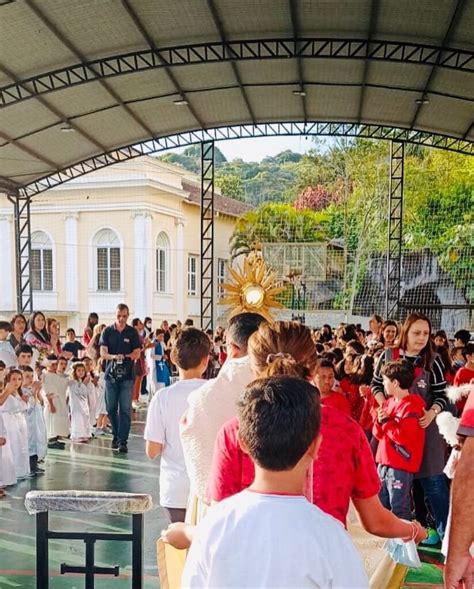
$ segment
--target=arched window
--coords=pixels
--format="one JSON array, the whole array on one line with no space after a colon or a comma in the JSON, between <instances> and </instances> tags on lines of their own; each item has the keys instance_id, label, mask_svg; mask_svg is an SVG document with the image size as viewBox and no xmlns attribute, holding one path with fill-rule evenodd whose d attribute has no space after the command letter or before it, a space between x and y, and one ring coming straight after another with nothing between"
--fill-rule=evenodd
<instances>
[{"instance_id":1,"label":"arched window","mask_svg":"<svg viewBox=\"0 0 474 589\"><path fill-rule=\"evenodd\" d=\"M160 232L157 238L156 247L156 291L164 293L169 291L169 259L170 245L168 237L165 232Z\"/></svg>"},{"instance_id":2,"label":"arched window","mask_svg":"<svg viewBox=\"0 0 474 589\"><path fill-rule=\"evenodd\" d=\"M94 239L94 245L96 252L97 290L100 291L108 291L113 292L120 291L121 281L121 261L120 242L115 232L110 229L103 229L97 233Z\"/></svg>"},{"instance_id":3,"label":"arched window","mask_svg":"<svg viewBox=\"0 0 474 589\"><path fill-rule=\"evenodd\" d=\"M31 279L33 291L53 291L53 245L49 236L44 231L34 231L31 237Z\"/></svg>"}]
</instances>

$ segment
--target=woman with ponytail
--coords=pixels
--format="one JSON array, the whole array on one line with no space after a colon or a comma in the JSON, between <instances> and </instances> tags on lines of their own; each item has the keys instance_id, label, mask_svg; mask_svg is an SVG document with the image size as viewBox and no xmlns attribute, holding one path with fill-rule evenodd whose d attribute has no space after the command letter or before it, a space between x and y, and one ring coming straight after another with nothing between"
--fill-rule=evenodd
<instances>
[{"instance_id":1,"label":"woman with ponytail","mask_svg":"<svg viewBox=\"0 0 474 589\"><path fill-rule=\"evenodd\" d=\"M425 537L425 531L417 524L403 522L382 506L378 498L380 485L375 465L367 439L361 427L352 419L337 409L323 404L321 429L322 441L318 456L313 466L313 502L324 511L332 515L345 525L351 499L367 532L386 537L412 537L415 524L415 536L418 541ZM248 351L253 372L257 378L282 375L298 376L312 382L318 362L310 330L302 324L295 322L275 322L260 325L259 330L249 338ZM208 491L210 500L219 501L242 490L252 483L254 474L253 465L248 456L242 452L238 442L238 421L236 417L223 426L217 437Z\"/></svg>"},{"instance_id":2,"label":"woman with ponytail","mask_svg":"<svg viewBox=\"0 0 474 589\"><path fill-rule=\"evenodd\" d=\"M426 531L416 522L407 522L399 519L382 505L378 496L380 485L375 465L367 439L362 429L352 418L335 408L322 404L321 409L321 430L322 440L317 458L313 464L312 502L326 513L332 515L345 526L351 499L363 528L369 533L386 538L402 538L407 541L412 539L417 542L426 537ZM296 376L311 382L319 364L310 330L298 322L281 322L263 323L249 339L248 350L251 368L256 378L287 376ZM243 452L238 439L239 419L235 417L222 426L216 440L208 488L208 498L210 502L218 502L249 487L254 481L254 466L248 455ZM177 522L162 533L162 538L176 548L185 549L191 544L195 527ZM358 548L363 552L367 568L374 570L385 553L375 539L370 542L371 547L368 552L363 530L356 530L356 535L363 538ZM358 528L351 527L351 533Z\"/></svg>"}]
</instances>

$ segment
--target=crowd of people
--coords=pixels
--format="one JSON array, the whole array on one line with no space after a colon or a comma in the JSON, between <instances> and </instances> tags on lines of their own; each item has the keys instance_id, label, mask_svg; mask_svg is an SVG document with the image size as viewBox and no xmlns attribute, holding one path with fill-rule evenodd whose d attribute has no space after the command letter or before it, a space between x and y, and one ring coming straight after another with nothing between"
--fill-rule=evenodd
<instances>
[{"instance_id":1,"label":"crowd of people","mask_svg":"<svg viewBox=\"0 0 474 589\"><path fill-rule=\"evenodd\" d=\"M63 449L67 441L84 444L97 435L111 434L111 449L126 454L133 411L148 405L145 433L147 457L160 459L160 504L168 514L170 525L162 537L178 548L190 548L183 578L184 586L270 586L286 579L291 586L368 586L363 567L344 529L351 501L366 532L380 536L437 545L447 535L450 479L445 475L449 450L436 422L441 413L463 416L467 395L455 402L447 396L447 387L474 384L474 346L466 329L455 332L452 344L444 331L433 332L429 317L413 312L402 324L373 315L367 332L359 325L347 324L311 329L298 322L268 322L256 313L241 313L230 320L226 328L205 332L194 327L192 320L170 324L166 320L155 330L150 317L130 319L127 305L117 306L114 323L106 327L95 312L90 314L79 342L72 327L66 330L65 341L61 341L58 321L35 311L28 320L20 313L0 324L0 495L19 480L41 474L48 448ZM241 566L249 543L268 553L268 537L278 539L270 550L271 567ZM283 554L291 554L297 565L289 570ZM309 543L315 547L308 557L303 556Z\"/></svg>"}]
</instances>

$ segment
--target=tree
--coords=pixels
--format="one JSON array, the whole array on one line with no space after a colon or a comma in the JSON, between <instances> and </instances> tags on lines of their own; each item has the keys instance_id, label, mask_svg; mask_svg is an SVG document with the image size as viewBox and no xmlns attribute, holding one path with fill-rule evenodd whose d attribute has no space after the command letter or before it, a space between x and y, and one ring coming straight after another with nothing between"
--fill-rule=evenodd
<instances>
[{"instance_id":1,"label":"tree","mask_svg":"<svg viewBox=\"0 0 474 589\"><path fill-rule=\"evenodd\" d=\"M308 186L298 197L293 203L296 210L309 209L315 211L319 211L324 209L332 203L337 203L339 196L336 192L331 192L320 184L313 186Z\"/></svg>"},{"instance_id":2,"label":"tree","mask_svg":"<svg viewBox=\"0 0 474 589\"><path fill-rule=\"evenodd\" d=\"M255 249L259 249L262 243L281 242L298 243L323 241L327 240L327 233L328 215L324 212L317 212L306 209L298 212L291 204L266 203L252 211L247 212L237 221L230 244L233 259L241 255L246 254Z\"/></svg>"},{"instance_id":3,"label":"tree","mask_svg":"<svg viewBox=\"0 0 474 589\"><path fill-rule=\"evenodd\" d=\"M235 199L241 201L245 201L245 196L243 184L241 177L234 174L217 174L216 177L216 184L219 188L222 194L227 197Z\"/></svg>"}]
</instances>

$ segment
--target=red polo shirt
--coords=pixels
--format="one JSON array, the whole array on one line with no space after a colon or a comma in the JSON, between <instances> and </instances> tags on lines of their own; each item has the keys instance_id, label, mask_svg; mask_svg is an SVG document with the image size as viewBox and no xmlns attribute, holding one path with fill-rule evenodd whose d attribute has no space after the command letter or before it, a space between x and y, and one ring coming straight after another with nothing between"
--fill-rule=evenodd
<instances>
[{"instance_id":1,"label":"red polo shirt","mask_svg":"<svg viewBox=\"0 0 474 589\"><path fill-rule=\"evenodd\" d=\"M351 498L370 498L379 493L380 483L375 464L367 439L361 427L350 418L337 409L323 405L321 409L322 420L321 427L322 441L317 460L314 462L313 503L345 524ZM238 418L233 418L222 427L217 436L208 488L208 495L211 500L220 501L247 488L254 481L254 466L249 456L243 453L239 446L237 437L238 429Z\"/></svg>"},{"instance_id":2,"label":"red polo shirt","mask_svg":"<svg viewBox=\"0 0 474 589\"><path fill-rule=\"evenodd\" d=\"M474 437L474 384L468 396L462 415L460 424L458 428L458 435L464 435L470 437Z\"/></svg>"},{"instance_id":3,"label":"red polo shirt","mask_svg":"<svg viewBox=\"0 0 474 589\"><path fill-rule=\"evenodd\" d=\"M348 400L343 394L336 391L332 391L329 395L325 397L321 397L321 402L323 405L332 407L337 409L341 411L345 414L351 417L351 406Z\"/></svg>"}]
</instances>

